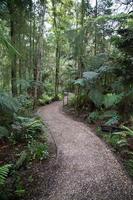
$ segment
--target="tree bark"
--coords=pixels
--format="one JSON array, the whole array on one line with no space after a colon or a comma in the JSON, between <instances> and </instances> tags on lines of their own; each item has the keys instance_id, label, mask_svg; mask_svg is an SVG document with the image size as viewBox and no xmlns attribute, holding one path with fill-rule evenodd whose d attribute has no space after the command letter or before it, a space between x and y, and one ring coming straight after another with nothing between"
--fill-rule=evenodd
<instances>
[{"instance_id":1,"label":"tree bark","mask_svg":"<svg viewBox=\"0 0 133 200\"><path fill-rule=\"evenodd\" d=\"M14 14L16 10L14 3L13 5L9 0L8 2L8 7L10 15L10 31L11 43L15 48L16 40L16 21L14 15ZM16 59L16 55L14 52L11 58L11 87L12 95L15 96L17 95L17 69L16 64L17 66Z\"/></svg>"},{"instance_id":2,"label":"tree bark","mask_svg":"<svg viewBox=\"0 0 133 200\"><path fill-rule=\"evenodd\" d=\"M97 53L97 25L95 23L95 33L94 46L94 55L98 54ZM97 18L98 14L98 0L96 0L95 13L95 18Z\"/></svg>"},{"instance_id":3,"label":"tree bark","mask_svg":"<svg viewBox=\"0 0 133 200\"><path fill-rule=\"evenodd\" d=\"M53 25L55 29L56 45L55 59L56 59L55 74L55 98L54 96L55 100L58 100L59 86L59 80L60 64L60 46L59 41L60 35L59 37L59 32L57 31L58 27L56 19L57 15L56 10L56 5L55 0L52 0L53 18L54 17L53 21Z\"/></svg>"}]
</instances>

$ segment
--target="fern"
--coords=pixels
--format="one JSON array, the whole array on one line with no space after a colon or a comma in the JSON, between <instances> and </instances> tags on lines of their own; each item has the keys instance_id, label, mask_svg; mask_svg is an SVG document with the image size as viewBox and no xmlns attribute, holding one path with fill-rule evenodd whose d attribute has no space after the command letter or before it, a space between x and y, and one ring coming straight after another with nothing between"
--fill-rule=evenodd
<instances>
[{"instance_id":1,"label":"fern","mask_svg":"<svg viewBox=\"0 0 133 200\"><path fill-rule=\"evenodd\" d=\"M9 133L7 129L3 126L0 126L0 139L4 137L8 137Z\"/></svg>"},{"instance_id":2,"label":"fern","mask_svg":"<svg viewBox=\"0 0 133 200\"><path fill-rule=\"evenodd\" d=\"M103 101L105 108L115 107L114 106L120 102L123 96L122 94L108 94L104 96L104 103Z\"/></svg>"},{"instance_id":3,"label":"fern","mask_svg":"<svg viewBox=\"0 0 133 200\"><path fill-rule=\"evenodd\" d=\"M89 92L89 96L92 101L95 105L97 107L101 107L103 103L103 96L101 92L97 89L91 89L90 94Z\"/></svg>"},{"instance_id":4,"label":"fern","mask_svg":"<svg viewBox=\"0 0 133 200\"><path fill-rule=\"evenodd\" d=\"M78 79L74 81L74 84L77 85L84 87L85 86L85 82L84 79Z\"/></svg>"},{"instance_id":5,"label":"fern","mask_svg":"<svg viewBox=\"0 0 133 200\"><path fill-rule=\"evenodd\" d=\"M100 119L100 113L97 111L93 112L92 111L89 115L88 120L89 123L94 123L98 120Z\"/></svg>"},{"instance_id":6,"label":"fern","mask_svg":"<svg viewBox=\"0 0 133 200\"><path fill-rule=\"evenodd\" d=\"M17 112L17 111L19 107L18 103L16 102L14 98L4 93L0 93L0 111L4 111L8 113L13 113Z\"/></svg>"},{"instance_id":7,"label":"fern","mask_svg":"<svg viewBox=\"0 0 133 200\"><path fill-rule=\"evenodd\" d=\"M11 166L12 165L7 164L0 167L0 184L1 186L4 185L9 172L9 170Z\"/></svg>"},{"instance_id":8,"label":"fern","mask_svg":"<svg viewBox=\"0 0 133 200\"><path fill-rule=\"evenodd\" d=\"M83 74L83 78L90 82L94 82L92 81L97 80L99 74L95 72L91 71L87 71L89 72L84 72Z\"/></svg>"},{"instance_id":9,"label":"fern","mask_svg":"<svg viewBox=\"0 0 133 200\"><path fill-rule=\"evenodd\" d=\"M105 124L110 126L111 125L118 124L119 120L120 120L120 116L117 114L116 114L110 118Z\"/></svg>"},{"instance_id":10,"label":"fern","mask_svg":"<svg viewBox=\"0 0 133 200\"><path fill-rule=\"evenodd\" d=\"M126 134L127 136L131 136L132 138L133 134L133 130L125 126L123 126L121 127L125 130L124 131L118 132L116 133L121 135Z\"/></svg>"}]
</instances>

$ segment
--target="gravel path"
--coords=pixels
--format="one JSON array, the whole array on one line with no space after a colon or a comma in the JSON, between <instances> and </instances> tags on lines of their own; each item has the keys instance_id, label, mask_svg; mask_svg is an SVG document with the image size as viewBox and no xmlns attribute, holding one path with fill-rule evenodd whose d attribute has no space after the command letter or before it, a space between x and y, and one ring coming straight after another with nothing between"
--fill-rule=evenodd
<instances>
[{"instance_id":1,"label":"gravel path","mask_svg":"<svg viewBox=\"0 0 133 200\"><path fill-rule=\"evenodd\" d=\"M54 177L51 182L52 186L47 196L43 196L38 200L133 200L133 186L130 180L122 169L119 163L112 153L100 139L84 124L80 122L75 121L64 114L61 110L62 102L55 102L38 110L40 114L44 120L48 125L52 133L58 148L57 153L57 168ZM40 186L43 187L43 185Z\"/></svg>"}]
</instances>

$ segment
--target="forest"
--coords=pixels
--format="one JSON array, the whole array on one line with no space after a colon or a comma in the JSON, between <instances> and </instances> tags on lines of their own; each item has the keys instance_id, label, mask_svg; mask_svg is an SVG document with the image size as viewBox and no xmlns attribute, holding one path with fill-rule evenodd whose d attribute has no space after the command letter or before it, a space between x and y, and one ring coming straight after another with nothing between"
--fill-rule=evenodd
<instances>
[{"instance_id":1,"label":"forest","mask_svg":"<svg viewBox=\"0 0 133 200\"><path fill-rule=\"evenodd\" d=\"M118 158L122 166L130 178L133 178L133 0L0 0L0 200L31 199L34 188L34 180L33 168L44 165L51 159L51 154L48 139L48 135L49 131L44 118L38 114L38 110L44 106L44 115L52 115L52 112L47 114L47 106L52 106L59 102L63 111L67 116L83 122L95 132L96 136L108 146ZM54 116L53 120L56 124L56 112L52 111ZM63 200L58 197L53 200ZM68 198L78 200L83 198Z\"/></svg>"}]
</instances>

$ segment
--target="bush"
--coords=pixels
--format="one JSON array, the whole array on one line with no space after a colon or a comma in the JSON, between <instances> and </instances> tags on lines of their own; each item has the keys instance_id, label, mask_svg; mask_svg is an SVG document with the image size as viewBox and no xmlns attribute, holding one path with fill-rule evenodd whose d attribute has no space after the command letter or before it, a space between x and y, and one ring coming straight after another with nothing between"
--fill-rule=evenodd
<instances>
[{"instance_id":1,"label":"bush","mask_svg":"<svg viewBox=\"0 0 133 200\"><path fill-rule=\"evenodd\" d=\"M17 102L18 101L20 106L19 107L19 113L23 114L21 115L28 114L30 113L27 113L33 109L33 99L27 95L21 95L17 98Z\"/></svg>"},{"instance_id":2,"label":"bush","mask_svg":"<svg viewBox=\"0 0 133 200\"><path fill-rule=\"evenodd\" d=\"M0 139L7 139L9 136L9 132L7 128L3 126L0 126Z\"/></svg>"},{"instance_id":3,"label":"bush","mask_svg":"<svg viewBox=\"0 0 133 200\"><path fill-rule=\"evenodd\" d=\"M12 126L12 139L15 141L19 142L23 140L28 140L34 138L34 139L39 137L43 131L43 125L44 127L42 120L38 117L29 118L27 117L22 117L18 116L17 115L16 120Z\"/></svg>"},{"instance_id":4,"label":"bush","mask_svg":"<svg viewBox=\"0 0 133 200\"><path fill-rule=\"evenodd\" d=\"M114 94L110 93L112 94L107 94L104 96L104 100L103 105L104 103L105 108L109 108L113 107L117 104L120 103L121 99L122 101L123 94Z\"/></svg>"},{"instance_id":5,"label":"bush","mask_svg":"<svg viewBox=\"0 0 133 200\"><path fill-rule=\"evenodd\" d=\"M11 123L13 123L14 118L14 114L18 111L19 107L19 105L17 101L12 97L11 96L4 93L0 93L0 125L3 126L3 125L8 128L10 127Z\"/></svg>"},{"instance_id":6,"label":"bush","mask_svg":"<svg viewBox=\"0 0 133 200\"><path fill-rule=\"evenodd\" d=\"M42 97L37 101L39 101L39 105L44 105L48 104L52 102L53 98L52 96L49 96L45 94L45 96L43 93Z\"/></svg>"},{"instance_id":7,"label":"bush","mask_svg":"<svg viewBox=\"0 0 133 200\"><path fill-rule=\"evenodd\" d=\"M77 104L77 97L78 96L74 95L70 97L69 100L69 105L73 107Z\"/></svg>"},{"instance_id":8,"label":"bush","mask_svg":"<svg viewBox=\"0 0 133 200\"><path fill-rule=\"evenodd\" d=\"M128 170L130 175L133 176L133 159L129 159L126 163L126 166Z\"/></svg>"},{"instance_id":9,"label":"bush","mask_svg":"<svg viewBox=\"0 0 133 200\"><path fill-rule=\"evenodd\" d=\"M30 143L29 141L28 148L29 151L31 155L32 160L33 159L40 159L38 160L46 159L48 156L48 147L46 143L38 142L34 140L33 139Z\"/></svg>"},{"instance_id":10,"label":"bush","mask_svg":"<svg viewBox=\"0 0 133 200\"><path fill-rule=\"evenodd\" d=\"M98 120L100 119L100 113L97 111L90 113L88 119L89 124L90 123L94 123Z\"/></svg>"}]
</instances>

